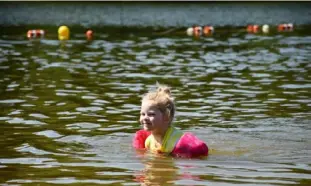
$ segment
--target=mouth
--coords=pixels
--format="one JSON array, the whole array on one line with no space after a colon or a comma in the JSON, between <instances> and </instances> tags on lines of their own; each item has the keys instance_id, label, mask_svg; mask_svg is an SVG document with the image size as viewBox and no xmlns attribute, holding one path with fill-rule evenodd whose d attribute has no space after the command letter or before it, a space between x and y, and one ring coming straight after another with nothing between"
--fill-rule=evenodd
<instances>
[{"instance_id":1,"label":"mouth","mask_svg":"<svg viewBox=\"0 0 311 186\"><path fill-rule=\"evenodd\" d=\"M151 128L152 126L152 124L150 123L143 123L143 127L147 129Z\"/></svg>"}]
</instances>

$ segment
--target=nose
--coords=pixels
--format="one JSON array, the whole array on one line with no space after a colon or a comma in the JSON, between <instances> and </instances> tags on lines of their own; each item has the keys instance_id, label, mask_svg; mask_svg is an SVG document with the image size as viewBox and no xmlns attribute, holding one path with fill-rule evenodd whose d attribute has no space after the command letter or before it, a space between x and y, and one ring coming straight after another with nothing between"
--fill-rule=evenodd
<instances>
[{"instance_id":1,"label":"nose","mask_svg":"<svg viewBox=\"0 0 311 186\"><path fill-rule=\"evenodd\" d=\"M144 115L142 115L142 120L144 121L148 121L149 120L149 116L146 114Z\"/></svg>"},{"instance_id":2,"label":"nose","mask_svg":"<svg viewBox=\"0 0 311 186\"><path fill-rule=\"evenodd\" d=\"M143 118L143 120L149 120L149 116L148 115L144 115Z\"/></svg>"}]
</instances>

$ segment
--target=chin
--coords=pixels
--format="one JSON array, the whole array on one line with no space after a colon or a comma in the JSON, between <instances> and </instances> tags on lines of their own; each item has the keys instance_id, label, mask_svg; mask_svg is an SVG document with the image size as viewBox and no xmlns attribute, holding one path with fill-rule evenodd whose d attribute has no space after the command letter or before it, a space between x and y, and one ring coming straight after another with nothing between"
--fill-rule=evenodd
<instances>
[{"instance_id":1,"label":"chin","mask_svg":"<svg viewBox=\"0 0 311 186\"><path fill-rule=\"evenodd\" d=\"M147 131L150 131L151 133L152 130L148 128L144 128L146 127L142 128Z\"/></svg>"},{"instance_id":2,"label":"chin","mask_svg":"<svg viewBox=\"0 0 311 186\"><path fill-rule=\"evenodd\" d=\"M143 129L147 131L152 131L152 128L144 126L143 125Z\"/></svg>"}]
</instances>

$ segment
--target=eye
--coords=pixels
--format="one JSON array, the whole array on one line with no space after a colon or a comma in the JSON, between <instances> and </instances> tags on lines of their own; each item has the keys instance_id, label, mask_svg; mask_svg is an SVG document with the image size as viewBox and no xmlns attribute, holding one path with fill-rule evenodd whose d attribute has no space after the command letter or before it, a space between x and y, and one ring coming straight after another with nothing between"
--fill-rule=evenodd
<instances>
[{"instance_id":1,"label":"eye","mask_svg":"<svg viewBox=\"0 0 311 186\"><path fill-rule=\"evenodd\" d=\"M147 115L151 116L155 116L155 113L150 113Z\"/></svg>"}]
</instances>

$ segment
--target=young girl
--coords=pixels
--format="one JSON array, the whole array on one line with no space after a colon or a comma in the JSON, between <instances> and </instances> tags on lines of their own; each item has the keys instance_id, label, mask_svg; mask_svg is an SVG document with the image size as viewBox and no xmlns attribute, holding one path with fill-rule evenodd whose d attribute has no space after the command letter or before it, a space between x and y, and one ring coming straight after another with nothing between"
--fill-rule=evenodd
<instances>
[{"instance_id":1,"label":"young girl","mask_svg":"<svg viewBox=\"0 0 311 186\"><path fill-rule=\"evenodd\" d=\"M137 149L147 149L155 153L160 153L169 154L178 157L191 158L195 158L209 155L208 154L208 148L206 144L191 133L184 133L172 126L172 122L174 118L175 110L175 106L173 98L171 96L171 92L169 88L165 86L160 85L156 91L147 93L143 98L141 107L140 116L140 122L143 127L143 129L136 132L133 141L133 146Z\"/></svg>"}]
</instances>

